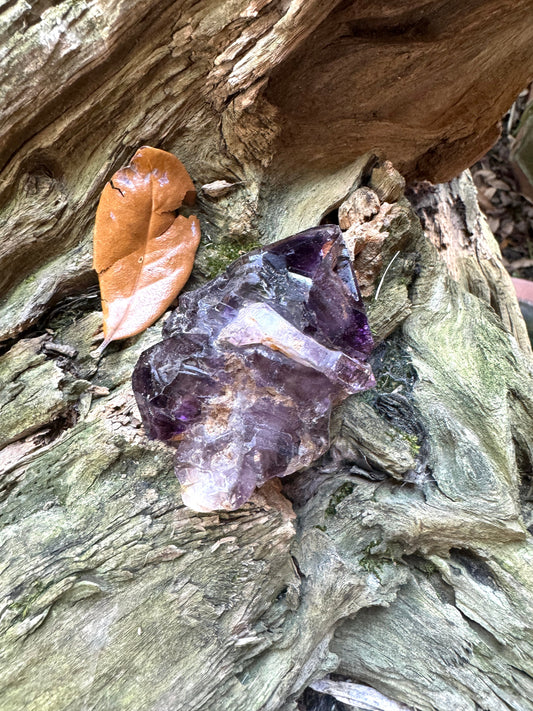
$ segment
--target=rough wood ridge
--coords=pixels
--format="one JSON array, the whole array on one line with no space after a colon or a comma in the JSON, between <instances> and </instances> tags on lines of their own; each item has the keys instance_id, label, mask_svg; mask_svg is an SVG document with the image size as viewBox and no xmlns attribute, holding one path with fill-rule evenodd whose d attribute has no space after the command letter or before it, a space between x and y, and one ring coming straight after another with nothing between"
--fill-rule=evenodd
<instances>
[{"instance_id":1,"label":"rough wood ridge","mask_svg":"<svg viewBox=\"0 0 533 711\"><path fill-rule=\"evenodd\" d=\"M293 711L303 689L334 671L423 711L533 710L533 603L532 488L533 368L529 341L494 240L480 213L468 173L444 185L412 184L413 178L443 180L456 175L493 141L500 117L533 72L531 0L369 2L234 0L33 3L18 1L0 7L0 64L2 68L0 301L0 700L1 711L220 711ZM161 322L133 339L112 345L99 361L90 357L101 321L91 264L90 236L98 196L106 181L144 143L171 150L184 162L198 189L221 179L235 185L222 194L202 192L196 209L204 235L192 283L210 278L248 247L318 224L360 188L373 193L378 212L353 236L377 251L378 266L363 251L355 258L365 275L369 318L378 343L373 364L379 383L375 391L349 399L332 420L333 448L316 466L258 494L252 503L232 514L195 514L182 506L170 451L145 439L133 401L129 377L140 352L159 338ZM374 151L396 162L409 180L407 195L379 193Z\"/></svg>"}]
</instances>

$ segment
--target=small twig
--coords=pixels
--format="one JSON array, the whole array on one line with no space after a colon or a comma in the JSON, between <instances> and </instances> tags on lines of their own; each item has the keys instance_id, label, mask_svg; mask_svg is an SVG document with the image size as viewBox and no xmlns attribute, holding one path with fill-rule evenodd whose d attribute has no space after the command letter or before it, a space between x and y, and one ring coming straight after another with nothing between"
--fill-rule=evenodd
<instances>
[{"instance_id":1,"label":"small twig","mask_svg":"<svg viewBox=\"0 0 533 711\"><path fill-rule=\"evenodd\" d=\"M397 251L392 258L384 272L377 289L373 300L377 300L379 295L380 290L386 276L391 266L397 257L400 253L400 251Z\"/></svg>"}]
</instances>

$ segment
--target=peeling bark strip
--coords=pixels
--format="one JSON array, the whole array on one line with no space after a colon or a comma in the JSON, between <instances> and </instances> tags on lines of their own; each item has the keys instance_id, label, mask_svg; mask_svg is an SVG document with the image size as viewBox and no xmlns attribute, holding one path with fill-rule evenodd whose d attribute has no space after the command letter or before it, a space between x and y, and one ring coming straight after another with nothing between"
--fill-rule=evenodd
<instances>
[{"instance_id":1,"label":"peeling bark strip","mask_svg":"<svg viewBox=\"0 0 533 711\"><path fill-rule=\"evenodd\" d=\"M2 711L293 711L304 688L336 671L395 702L426 711L532 710L533 549L532 464L533 393L530 349L497 252L477 208L468 175L445 185L408 192L427 235L402 193L384 195L372 179L376 146L412 177L451 178L495 137L497 121L532 73L532 0L429 3L418 0L340 2L93 0L36 6L17 0L1 8L3 113L0 131L2 224L0 247L0 383L0 695ZM160 339L160 323L130 341L113 344L99 363L90 357L101 317L96 309L90 245L97 196L116 170L145 142L179 154L197 186L217 184L215 196L200 195L198 212L204 237L193 279L205 281L250 247L315 226L361 187L393 204L377 270L369 251L383 235L354 230L369 288L380 294L368 302L370 324L379 343L372 363L379 384L371 396L349 398L331 423L337 438L329 456L284 485L295 512L276 488L260 490L253 502L235 513L198 515L182 507L170 451L145 439L128 382L139 353ZM8 341L34 323L40 330ZM220 180L233 187L222 195Z\"/></svg>"}]
</instances>

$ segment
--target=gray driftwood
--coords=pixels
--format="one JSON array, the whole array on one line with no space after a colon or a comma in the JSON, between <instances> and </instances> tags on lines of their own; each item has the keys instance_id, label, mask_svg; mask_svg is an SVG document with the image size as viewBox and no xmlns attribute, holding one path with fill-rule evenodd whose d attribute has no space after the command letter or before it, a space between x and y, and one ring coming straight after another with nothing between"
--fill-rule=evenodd
<instances>
[{"instance_id":1,"label":"gray driftwood","mask_svg":"<svg viewBox=\"0 0 533 711\"><path fill-rule=\"evenodd\" d=\"M357 703L378 698L386 709L525 711L533 710L533 506L533 370L530 343L494 240L480 212L468 172L446 184L413 183L413 179L450 179L494 139L497 121L531 73L531 1L490 0L468 3L303 1L85 2L31 3L17 0L0 8L2 65L0 303L0 552L0 708L4 711L292 711L308 685ZM260 491L240 512L197 514L182 507L169 449L145 438L131 392L130 374L140 352L160 337L161 321L140 336L111 346L98 361L91 357L101 323L90 255L91 224L102 185L144 142L173 151L184 161L198 187L203 243L191 284L208 279L250 246L314 225L344 202L360 206L356 189L374 190L378 214L369 215L355 263L366 280L369 318L378 343L373 361L379 387L347 401L332 417L333 448L316 466ZM407 198L386 164L377 165L374 149L397 163L408 179Z\"/></svg>"}]
</instances>

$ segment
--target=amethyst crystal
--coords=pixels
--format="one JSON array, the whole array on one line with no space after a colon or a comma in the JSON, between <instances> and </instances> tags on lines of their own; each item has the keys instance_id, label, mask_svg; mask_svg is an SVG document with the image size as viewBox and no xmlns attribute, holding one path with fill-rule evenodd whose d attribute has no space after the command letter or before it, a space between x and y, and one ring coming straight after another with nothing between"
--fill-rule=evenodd
<instances>
[{"instance_id":1,"label":"amethyst crystal","mask_svg":"<svg viewBox=\"0 0 533 711\"><path fill-rule=\"evenodd\" d=\"M178 309L168 318L163 331L164 340L142 353L133 373L133 388L148 436L161 439L177 447L176 472L181 484L184 504L198 511L238 508L249 499L255 488L269 479L287 475L309 465L327 449L331 406L348 396L374 386L374 377L366 361L373 344L364 308L339 227L328 225L314 228L245 255L207 285L181 296Z\"/></svg>"}]
</instances>

